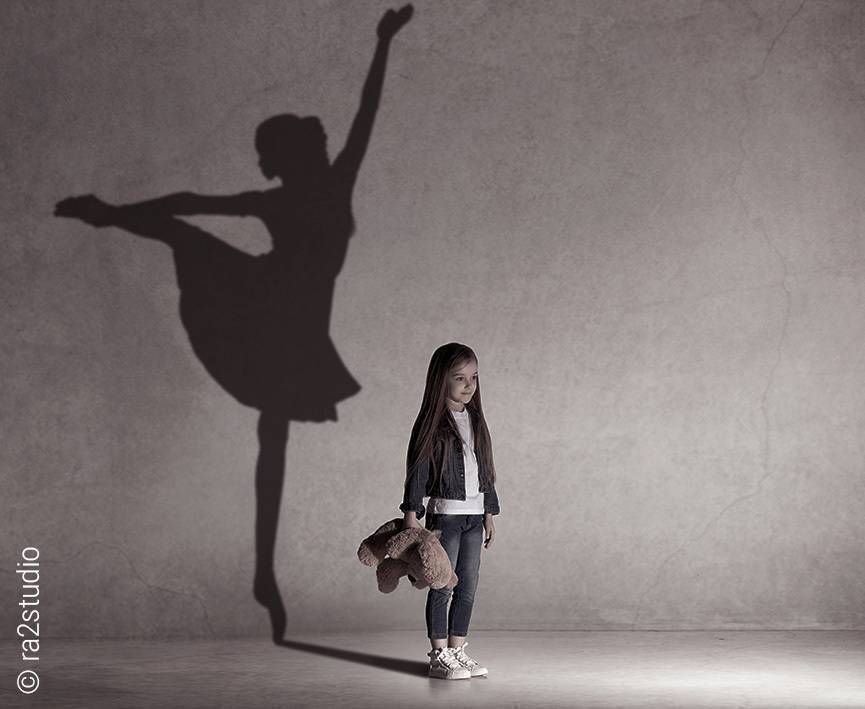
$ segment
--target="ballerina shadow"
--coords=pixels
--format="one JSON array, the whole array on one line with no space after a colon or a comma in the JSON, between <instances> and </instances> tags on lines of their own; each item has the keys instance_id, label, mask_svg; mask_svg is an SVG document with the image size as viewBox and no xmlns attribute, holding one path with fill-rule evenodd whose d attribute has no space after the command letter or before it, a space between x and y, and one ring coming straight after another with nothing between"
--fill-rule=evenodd
<instances>
[{"instance_id":1,"label":"ballerina shadow","mask_svg":"<svg viewBox=\"0 0 865 709\"><path fill-rule=\"evenodd\" d=\"M91 194L59 201L54 215L78 218L95 226L115 226L142 237L158 240L172 248L180 296L180 316L195 354L213 378L240 403L260 411L257 427L259 449L255 469L256 511L256 569L252 595L269 612L274 642L281 643L286 627L286 613L274 572L274 550L285 471L285 461L290 421L337 421L336 404L356 394L361 388L342 361L329 335L334 288L355 224L350 203L355 181L368 145L380 98L391 39L412 16L410 4L398 11L388 10L378 25L378 41L357 112L344 148L331 164L328 156L326 135L319 118L282 114L264 120L254 134L260 169L267 179L280 178L281 186L220 197L183 192L124 206L109 205ZM202 214L258 217L272 237L272 250L257 257L239 250L177 216Z\"/></svg>"}]
</instances>

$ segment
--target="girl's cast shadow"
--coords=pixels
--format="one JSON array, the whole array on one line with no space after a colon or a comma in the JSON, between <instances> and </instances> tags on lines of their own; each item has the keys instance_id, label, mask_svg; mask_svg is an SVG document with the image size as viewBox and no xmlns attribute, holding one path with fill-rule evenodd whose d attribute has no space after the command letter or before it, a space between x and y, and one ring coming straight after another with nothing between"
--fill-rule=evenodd
<instances>
[{"instance_id":1,"label":"girl's cast shadow","mask_svg":"<svg viewBox=\"0 0 865 709\"><path fill-rule=\"evenodd\" d=\"M92 195L66 198L56 205L55 216L77 218L96 227L114 226L143 237L162 241L172 249L180 295L180 316L195 353L212 377L239 402L258 410L259 451L255 471L256 507L256 568L253 597L269 611L274 641L282 641L286 626L286 614L274 573L274 549L285 471L285 459L290 421L337 421L336 404L357 393L361 387L343 363L328 333L335 281L343 265L354 222L351 203L353 188L369 141L382 90L391 39L411 19L412 7L408 4L398 11L388 10L379 23L376 49L345 147L331 163L326 148L326 135L319 119L288 114L272 116L259 125L254 136L261 172L267 179L280 178L281 186L219 197L183 192L127 205L111 205ZM263 221L272 239L272 251L256 256L240 251L178 216L208 214L256 217Z\"/></svg>"}]
</instances>

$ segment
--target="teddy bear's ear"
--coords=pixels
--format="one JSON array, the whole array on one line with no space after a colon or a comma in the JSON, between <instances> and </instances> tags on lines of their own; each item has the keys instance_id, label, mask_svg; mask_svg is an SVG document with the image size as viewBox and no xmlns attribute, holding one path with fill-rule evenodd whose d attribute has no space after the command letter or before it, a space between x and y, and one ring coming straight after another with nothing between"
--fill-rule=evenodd
<instances>
[{"instance_id":1,"label":"teddy bear's ear","mask_svg":"<svg viewBox=\"0 0 865 709\"><path fill-rule=\"evenodd\" d=\"M440 539L442 533L442 529L436 529L434 530L430 530L431 534L437 538Z\"/></svg>"}]
</instances>

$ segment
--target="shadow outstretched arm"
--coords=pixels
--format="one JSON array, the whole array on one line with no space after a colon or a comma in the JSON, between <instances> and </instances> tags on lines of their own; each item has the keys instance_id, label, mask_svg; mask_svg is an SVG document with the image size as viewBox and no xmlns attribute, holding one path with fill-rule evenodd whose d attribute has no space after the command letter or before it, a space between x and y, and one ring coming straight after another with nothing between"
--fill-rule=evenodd
<instances>
[{"instance_id":1,"label":"shadow outstretched arm","mask_svg":"<svg viewBox=\"0 0 865 709\"><path fill-rule=\"evenodd\" d=\"M202 195L191 192L179 192L152 199L130 204L122 205L122 209L139 210L166 215L211 215L242 216L257 215L260 211L260 200L263 193L256 191L250 191L233 195L215 196Z\"/></svg>"}]
</instances>

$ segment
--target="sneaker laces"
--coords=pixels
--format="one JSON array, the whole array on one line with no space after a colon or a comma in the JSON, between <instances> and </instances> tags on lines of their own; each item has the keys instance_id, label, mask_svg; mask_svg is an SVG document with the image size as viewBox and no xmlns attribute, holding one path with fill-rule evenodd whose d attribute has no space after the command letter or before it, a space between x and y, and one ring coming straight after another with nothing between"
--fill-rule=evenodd
<instances>
[{"instance_id":1,"label":"sneaker laces","mask_svg":"<svg viewBox=\"0 0 865 709\"><path fill-rule=\"evenodd\" d=\"M455 649L447 647L448 648L441 648L438 653L435 654L435 658L444 665L450 669L459 669L463 666L455 654Z\"/></svg>"},{"instance_id":2,"label":"sneaker laces","mask_svg":"<svg viewBox=\"0 0 865 709\"><path fill-rule=\"evenodd\" d=\"M479 664L477 661L470 657L466 654L464 649L468 642L469 641L465 641L464 643L456 648L453 648L454 655L458 661L471 667Z\"/></svg>"}]
</instances>

